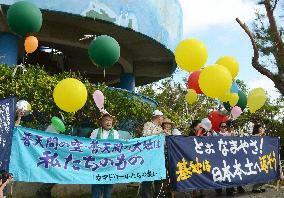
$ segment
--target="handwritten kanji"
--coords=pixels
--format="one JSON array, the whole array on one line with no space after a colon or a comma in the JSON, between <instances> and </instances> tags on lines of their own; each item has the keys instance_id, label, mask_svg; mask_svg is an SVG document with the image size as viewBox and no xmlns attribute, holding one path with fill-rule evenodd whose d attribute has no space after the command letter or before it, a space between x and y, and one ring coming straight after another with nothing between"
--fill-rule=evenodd
<instances>
[{"instance_id":1,"label":"handwritten kanji","mask_svg":"<svg viewBox=\"0 0 284 198\"><path fill-rule=\"evenodd\" d=\"M176 173L178 176L177 181L187 180L187 179L191 177L192 173L191 168L188 167L188 165L187 160L186 162L184 158L183 157L182 162L178 162L177 167L178 167L178 171L176 171Z\"/></svg>"},{"instance_id":2,"label":"handwritten kanji","mask_svg":"<svg viewBox=\"0 0 284 198\"><path fill-rule=\"evenodd\" d=\"M125 169L127 164L127 162L125 158L125 155L123 154L119 156L117 156L117 162L115 163L116 169L120 171Z\"/></svg>"},{"instance_id":3,"label":"handwritten kanji","mask_svg":"<svg viewBox=\"0 0 284 198\"><path fill-rule=\"evenodd\" d=\"M61 167L61 165L58 159L55 159L59 156L57 155L59 154L55 153L52 155L50 151L47 151L43 152L43 157L39 157L40 162L38 164L37 162L37 167L41 165L41 164L45 164L44 165L45 168L49 168L49 165L53 167Z\"/></svg>"},{"instance_id":4,"label":"handwritten kanji","mask_svg":"<svg viewBox=\"0 0 284 198\"><path fill-rule=\"evenodd\" d=\"M54 148L56 151L58 147L58 138L56 137L49 137L48 139L47 137L46 148Z\"/></svg>"},{"instance_id":5,"label":"handwritten kanji","mask_svg":"<svg viewBox=\"0 0 284 198\"><path fill-rule=\"evenodd\" d=\"M74 148L69 151L74 152L83 152L82 147L84 146L81 144L84 144L77 139L74 139L74 141L71 141L71 146Z\"/></svg>"},{"instance_id":6,"label":"handwritten kanji","mask_svg":"<svg viewBox=\"0 0 284 198\"><path fill-rule=\"evenodd\" d=\"M35 141L37 141L34 143L34 147L35 146L39 145L41 148L44 148L43 143L42 145L43 137L39 135L35 135L36 137Z\"/></svg>"},{"instance_id":7,"label":"handwritten kanji","mask_svg":"<svg viewBox=\"0 0 284 198\"><path fill-rule=\"evenodd\" d=\"M27 132L24 132L24 135L21 140L23 141L25 146L29 147L31 143L32 142L33 142L32 138L32 134Z\"/></svg>"}]
</instances>

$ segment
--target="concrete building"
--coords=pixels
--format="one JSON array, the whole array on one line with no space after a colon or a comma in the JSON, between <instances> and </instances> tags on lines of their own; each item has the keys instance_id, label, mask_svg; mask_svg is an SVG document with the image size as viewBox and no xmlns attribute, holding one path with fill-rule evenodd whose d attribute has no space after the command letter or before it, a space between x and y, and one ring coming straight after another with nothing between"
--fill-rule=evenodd
<instances>
[{"instance_id":1,"label":"concrete building","mask_svg":"<svg viewBox=\"0 0 284 198\"><path fill-rule=\"evenodd\" d=\"M46 69L51 73L56 73L64 70L79 71L86 73L91 82L106 82L107 85L122 88L133 91L135 86L139 86L147 84L169 76L173 73L176 67L174 59L173 50L182 37L182 10L177 0L77 0L29 0L41 9L43 16L43 24L40 32L36 35L39 41L39 49L35 52L26 58L26 63L45 65ZM6 17L8 6L18 1L16 0L0 0L1 7L0 30L0 63L4 63L10 66L16 64L22 63L24 55L23 43L24 39L19 37L11 32L7 26ZM87 49L94 35L98 36L105 34L111 36L117 40L121 47L121 56L118 62L112 67L105 71L105 78L103 70L93 65L88 56Z\"/></svg>"}]
</instances>

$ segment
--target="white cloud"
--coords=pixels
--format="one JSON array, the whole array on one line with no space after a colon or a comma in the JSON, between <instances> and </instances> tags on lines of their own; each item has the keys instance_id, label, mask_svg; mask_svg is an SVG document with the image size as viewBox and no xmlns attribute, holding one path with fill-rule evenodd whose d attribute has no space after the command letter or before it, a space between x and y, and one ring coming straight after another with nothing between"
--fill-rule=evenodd
<instances>
[{"instance_id":1,"label":"white cloud","mask_svg":"<svg viewBox=\"0 0 284 198\"><path fill-rule=\"evenodd\" d=\"M267 92L267 93L272 100L274 100L280 97L280 95L279 91L275 88L274 84L273 80L272 82L269 78L263 76L261 79L254 79L249 82L248 81L248 86L250 90L256 88L260 87L266 90Z\"/></svg>"},{"instance_id":2,"label":"white cloud","mask_svg":"<svg viewBox=\"0 0 284 198\"><path fill-rule=\"evenodd\" d=\"M185 36L191 33L195 33L206 30L212 26L221 25L235 25L235 18L239 17L242 21L249 22L253 20L255 16L254 14L257 7L256 2L251 0L179 0L181 4L183 11L184 35Z\"/></svg>"}]
</instances>

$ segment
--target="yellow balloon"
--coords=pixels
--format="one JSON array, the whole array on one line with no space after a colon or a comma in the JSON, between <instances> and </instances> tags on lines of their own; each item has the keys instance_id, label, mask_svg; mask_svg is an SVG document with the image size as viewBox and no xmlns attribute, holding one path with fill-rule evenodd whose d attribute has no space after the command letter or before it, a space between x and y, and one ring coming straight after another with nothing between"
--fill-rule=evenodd
<instances>
[{"instance_id":1,"label":"yellow balloon","mask_svg":"<svg viewBox=\"0 0 284 198\"><path fill-rule=\"evenodd\" d=\"M239 97L237 93L231 93L230 96L229 103L231 107L233 107L238 103L239 99Z\"/></svg>"},{"instance_id":2,"label":"yellow balloon","mask_svg":"<svg viewBox=\"0 0 284 198\"><path fill-rule=\"evenodd\" d=\"M259 109L265 104L267 97L264 89L262 88L256 88L252 90L248 95L247 101L250 112L253 113Z\"/></svg>"},{"instance_id":3,"label":"yellow balloon","mask_svg":"<svg viewBox=\"0 0 284 198\"><path fill-rule=\"evenodd\" d=\"M87 99L87 90L84 84L80 81L76 79L72 78L66 78L58 83L55 88L53 93L53 97L55 102L58 107L64 111L69 112L75 112L82 108L85 104Z\"/></svg>"},{"instance_id":4,"label":"yellow balloon","mask_svg":"<svg viewBox=\"0 0 284 198\"><path fill-rule=\"evenodd\" d=\"M221 101L224 102L225 102L229 101L230 97L230 93L225 93L225 94L217 98Z\"/></svg>"},{"instance_id":5,"label":"yellow balloon","mask_svg":"<svg viewBox=\"0 0 284 198\"><path fill-rule=\"evenodd\" d=\"M192 103L196 102L197 98L197 94L195 90L193 89L189 89L185 97L186 101L190 104L194 104Z\"/></svg>"},{"instance_id":6,"label":"yellow balloon","mask_svg":"<svg viewBox=\"0 0 284 198\"><path fill-rule=\"evenodd\" d=\"M230 92L230 89L232 85L232 77L228 69L223 66L215 64L207 67L201 71L199 78L199 85L203 93L209 97L214 98L218 98L224 96L225 94Z\"/></svg>"},{"instance_id":7,"label":"yellow balloon","mask_svg":"<svg viewBox=\"0 0 284 198\"><path fill-rule=\"evenodd\" d=\"M238 74L239 70L239 66L238 61L234 58L230 56L224 56L220 58L216 61L216 64L222 65L226 67L231 73L233 80Z\"/></svg>"},{"instance_id":8,"label":"yellow balloon","mask_svg":"<svg viewBox=\"0 0 284 198\"><path fill-rule=\"evenodd\" d=\"M180 42L176 48L175 55L175 59L178 66L184 70L188 72L191 72L199 70L200 68L204 66L206 62L208 57L208 53L206 45L202 42L196 39L188 39L181 42Z\"/></svg>"}]
</instances>

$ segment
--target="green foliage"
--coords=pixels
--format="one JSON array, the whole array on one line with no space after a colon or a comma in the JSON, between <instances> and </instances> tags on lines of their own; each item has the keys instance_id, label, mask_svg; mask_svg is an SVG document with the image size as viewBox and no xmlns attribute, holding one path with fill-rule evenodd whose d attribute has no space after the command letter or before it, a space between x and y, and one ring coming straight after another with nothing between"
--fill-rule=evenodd
<instances>
[{"instance_id":1,"label":"green foliage","mask_svg":"<svg viewBox=\"0 0 284 198\"><path fill-rule=\"evenodd\" d=\"M187 89L185 85L185 81L181 83L174 82L172 77L163 80L157 83L155 83L139 88L139 92L150 97L157 101L159 105L158 108L160 110L169 118L175 123L177 127L181 129L185 134L190 134L190 129L189 129L191 121L197 119L201 119L207 117L210 112L214 109L219 107L219 102L213 99L211 99L203 95L199 95L197 102L191 105L187 104L185 100L185 96L187 92Z\"/></svg>"},{"instance_id":2,"label":"green foliage","mask_svg":"<svg viewBox=\"0 0 284 198\"><path fill-rule=\"evenodd\" d=\"M19 99L27 100L31 104L33 112L31 119L27 119L23 124L25 126L43 130L49 125L53 116L64 117L66 127L70 129L73 127L82 127L86 123L87 127L97 127L98 125L97 121L100 116L100 114L94 103L92 95L97 88L105 94L105 107L109 113L117 116L117 126L126 119L136 121L134 127L135 130L133 132L136 137L141 135L143 123L147 121L150 118L152 109L149 104L145 103L142 98L134 98L132 94L126 91L110 90L104 84L96 85L91 84L85 77L78 73L70 72L65 72L55 75L51 75L46 72L43 67L28 65L27 70L24 74L19 70L13 78L12 74L14 68L10 68L2 65L0 65L0 98L11 96L15 96ZM53 101L53 91L58 82L68 77L72 77L81 80L85 85L88 91L88 99L85 106L82 109L75 113L67 113L60 110Z\"/></svg>"},{"instance_id":3,"label":"green foliage","mask_svg":"<svg viewBox=\"0 0 284 198\"><path fill-rule=\"evenodd\" d=\"M272 74L269 75L262 73L271 79L275 83L276 87L280 91L283 96L284 92L284 80L283 76L284 68L284 36L283 32L284 28L283 18L282 14L284 2L283 0L272 0L268 1L262 1L258 3L264 7L266 11L265 14L261 8L256 13L256 18L253 24L253 31L254 39L258 49L260 55L259 62L262 64L259 66L266 68ZM260 71L259 69L256 70Z\"/></svg>"},{"instance_id":4,"label":"green foliage","mask_svg":"<svg viewBox=\"0 0 284 198\"><path fill-rule=\"evenodd\" d=\"M240 117L236 120L236 124L238 131L243 132L251 132L253 124L258 123L262 124L266 127L266 131L269 135L274 136L284 136L284 132L283 119L284 116L283 111L283 103L277 102L273 103L269 100L268 100L263 107L254 113L250 113L248 109L245 110Z\"/></svg>"},{"instance_id":5,"label":"green foliage","mask_svg":"<svg viewBox=\"0 0 284 198\"><path fill-rule=\"evenodd\" d=\"M202 94L198 96L198 100L195 104L190 105L185 102L185 95L187 91L186 85L186 81L177 83L173 81L173 78L168 78L156 83L142 87L138 90L143 94L146 95L156 100L159 104L159 109L164 112L166 116L173 120L176 125L182 130L184 134L189 134L189 124L192 120L206 118L214 110L218 110L221 112L230 114L224 110L222 103L216 100L207 97ZM268 134L272 136L284 136L284 127L283 123L284 119L284 99L280 97L277 101L271 102L269 98L264 106L253 114L251 114L247 107L238 119L234 121L236 131L240 133L251 133L253 124L260 123L264 125ZM247 95L249 93L245 83L241 80L237 80L238 87Z\"/></svg>"}]
</instances>

